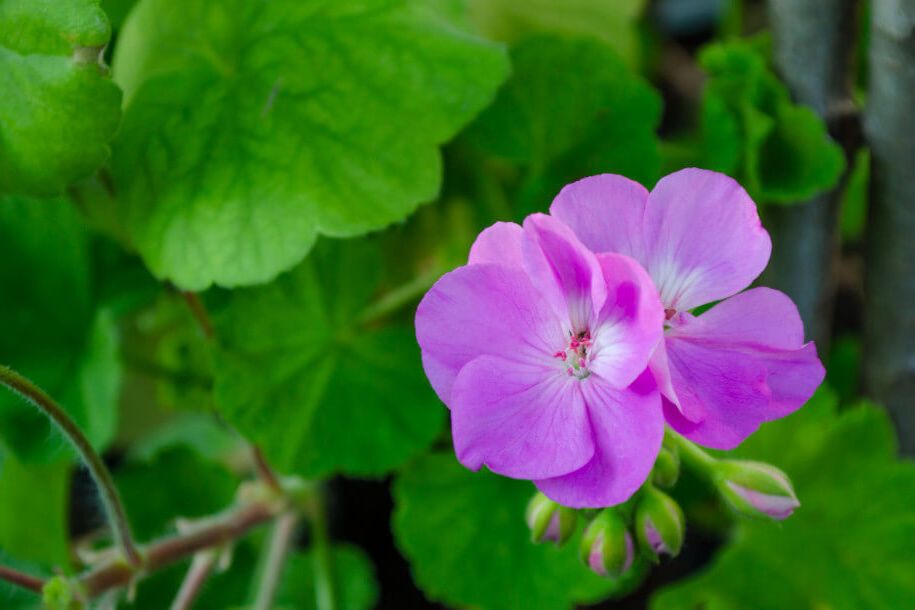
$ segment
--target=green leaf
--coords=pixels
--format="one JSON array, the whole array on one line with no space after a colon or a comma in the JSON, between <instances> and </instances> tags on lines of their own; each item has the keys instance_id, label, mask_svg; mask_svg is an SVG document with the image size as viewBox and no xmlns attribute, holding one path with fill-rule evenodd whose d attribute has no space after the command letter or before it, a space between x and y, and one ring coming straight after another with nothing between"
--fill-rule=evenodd
<instances>
[{"instance_id":1,"label":"green leaf","mask_svg":"<svg viewBox=\"0 0 915 610\"><path fill-rule=\"evenodd\" d=\"M230 423L263 448L274 467L305 476L317 476L337 472L366 476L381 475L396 467L429 445L439 432L445 414L423 374L419 352L411 326L391 325L381 328L360 320L377 288L377 251L373 243L362 241L335 242L323 239L311 256L297 268L267 286L234 291L212 309L219 344L215 360L217 406Z\"/></svg>"},{"instance_id":2,"label":"green leaf","mask_svg":"<svg viewBox=\"0 0 915 610\"><path fill-rule=\"evenodd\" d=\"M494 104L482 114L467 135L479 148L528 170L521 188L522 213L544 208L563 185L586 175L607 172L620 173L650 185L658 178L660 156L655 131L661 115L661 98L645 81L631 72L611 49L595 41L542 37L526 39L512 50L513 76L501 90Z\"/></svg>"},{"instance_id":3,"label":"green leaf","mask_svg":"<svg viewBox=\"0 0 915 610\"><path fill-rule=\"evenodd\" d=\"M37 562L48 566L65 567L70 564L68 518L71 465L64 460L49 464L22 464L9 452L0 452L0 548L22 561Z\"/></svg>"},{"instance_id":4,"label":"green leaf","mask_svg":"<svg viewBox=\"0 0 915 610\"><path fill-rule=\"evenodd\" d=\"M107 70L98 59L111 34L108 21L97 0L0 0L0 91L4 92L0 104L0 192L47 195L59 192L69 183L91 173L108 158L110 141L119 123L121 96L119 89L106 77Z\"/></svg>"},{"instance_id":5,"label":"green leaf","mask_svg":"<svg viewBox=\"0 0 915 610\"><path fill-rule=\"evenodd\" d=\"M189 448L179 446L159 452L151 462L133 462L116 473L115 478L125 504L135 535L141 540L146 541L167 534L167 528L176 517L190 519L202 517L219 512L231 504L240 481L223 467L207 462Z\"/></svg>"},{"instance_id":6,"label":"green leaf","mask_svg":"<svg viewBox=\"0 0 915 610\"><path fill-rule=\"evenodd\" d=\"M527 610L559 610L572 607L576 603L592 603L614 592L620 593L637 585L644 573L642 569L633 570L631 577L617 585L594 574L577 559L578 534L563 549L531 543L524 516L526 505L535 490L531 483L501 477L485 472L474 473L461 467L451 454L429 454L412 463L399 474L394 487L396 507L393 524L397 544L410 561L415 581L430 598L449 605L495 610L523 608Z\"/></svg>"},{"instance_id":7,"label":"green leaf","mask_svg":"<svg viewBox=\"0 0 915 610\"><path fill-rule=\"evenodd\" d=\"M700 52L700 62L709 75L702 101L702 166L733 175L759 203L792 203L801 202L836 185L845 167L844 156L839 146L831 140L821 119L809 108L793 104L786 88L768 67L769 48L766 37L749 40L736 40L707 46Z\"/></svg>"},{"instance_id":8,"label":"green leaf","mask_svg":"<svg viewBox=\"0 0 915 610\"><path fill-rule=\"evenodd\" d=\"M521 2L515 0L470 0L468 9L471 19L485 35L496 40L511 42L536 34L558 34L581 37L590 37L609 45L633 67L640 62L640 46L637 22L647 4L646 0L617 0L610 2L598 0L528 0Z\"/></svg>"},{"instance_id":9,"label":"green leaf","mask_svg":"<svg viewBox=\"0 0 915 610\"><path fill-rule=\"evenodd\" d=\"M0 358L31 379L62 404L98 450L104 448L113 436L117 420L117 400L120 382L117 329L113 315L105 309L98 309L90 255L89 237L69 201L7 198L0 200L0 315L4 321L4 331L0 336ZM4 390L0 395L0 439L22 459L53 461L70 454L61 437L51 432L47 419L18 397Z\"/></svg>"},{"instance_id":10,"label":"green leaf","mask_svg":"<svg viewBox=\"0 0 915 610\"><path fill-rule=\"evenodd\" d=\"M775 463L791 476L802 506L783 523L741 521L733 541L718 555L709 570L664 590L653 599L653 610L712 608L751 610L780 610L786 608L830 608L836 610L863 610L907 607L915 596L915 555L911 552L915 534L915 464L896 459L895 435L884 411L865 404L834 416L834 398L822 395L811 405L787 419L767 424L736 452L741 456Z\"/></svg>"},{"instance_id":11,"label":"green leaf","mask_svg":"<svg viewBox=\"0 0 915 610\"><path fill-rule=\"evenodd\" d=\"M0 580L0 597L4 610L42 610L41 597L35 593L21 588ZM47 577L47 571L34 564L22 561L12 556L0 549L0 565L6 566L37 577L43 578Z\"/></svg>"},{"instance_id":12,"label":"green leaf","mask_svg":"<svg viewBox=\"0 0 915 610\"><path fill-rule=\"evenodd\" d=\"M133 242L154 274L187 289L201 289L213 284L230 287L265 282L301 261L319 233L337 237L361 235L407 217L421 203L435 199L441 180L440 144L447 141L489 101L508 69L501 49L476 38L448 20L429 1L367 0L357 3L287 0L270 2L183 0L142 0L131 13L122 30L114 61L116 79L128 97L125 119L116 144L115 173Z\"/></svg>"},{"instance_id":13,"label":"green leaf","mask_svg":"<svg viewBox=\"0 0 915 610\"><path fill-rule=\"evenodd\" d=\"M371 560L361 549L352 545L342 544L333 546L331 554L334 574L334 588L338 610L368 610L376 606L379 593ZM275 604L276 610L312 610L316 608L314 553L311 551L293 553L287 558L280 587L277 593Z\"/></svg>"}]
</instances>

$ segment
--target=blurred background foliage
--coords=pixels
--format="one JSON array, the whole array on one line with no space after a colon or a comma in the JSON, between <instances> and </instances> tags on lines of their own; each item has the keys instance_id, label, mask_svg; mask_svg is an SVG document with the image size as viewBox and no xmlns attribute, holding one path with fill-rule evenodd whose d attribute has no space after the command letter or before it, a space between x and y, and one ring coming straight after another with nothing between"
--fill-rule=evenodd
<instances>
[{"instance_id":1,"label":"blurred background foliage","mask_svg":"<svg viewBox=\"0 0 915 610\"><path fill-rule=\"evenodd\" d=\"M365 0L360 2L131 0L0 1L0 103L0 360L23 372L60 400L112 466L138 537L146 541L174 529L176 518L202 517L225 508L250 470L246 440L256 442L279 471L325 482L333 537L333 571L341 609L457 608L555 610L579 605L664 610L898 609L915 606L915 465L899 456L892 424L881 406L862 398L863 275L872 155L857 133L835 128L834 117L799 101L772 59L774 32L763 2L752 0ZM650 187L665 173L691 165L732 174L750 191L784 255L801 266L804 248L779 245L779 212L825 195L837 202L828 317L801 308L809 329L814 319L826 329L818 339L828 381L804 410L766 426L736 453L771 462L791 475L803 506L786 523L750 522L733 517L701 482L686 476L675 491L691 525L682 557L657 567L638 566L624 582L603 581L579 564L574 550L531 545L522 515L532 485L460 468L450 449L446 412L424 379L412 330L412 307L438 276L463 262L476 233L489 224L545 210L562 185L589 174L622 173ZM80 570L103 525L90 483L44 420L9 394L0 396L0 559L44 574ZM265 535L260 532L237 545L228 568L212 578L198 603L201 608L246 608ZM278 608L314 608L314 561L307 529L285 568ZM855 8L855 30L843 44L854 58L847 81L851 121L867 98L868 2ZM180 585L184 565L145 579L123 607L164 608ZM100 51L114 67L113 82L95 61L76 62L52 41L62 39ZM14 610L38 607L34 598L0 583L0 605ZM791 292L776 271L765 279Z\"/></svg>"}]
</instances>

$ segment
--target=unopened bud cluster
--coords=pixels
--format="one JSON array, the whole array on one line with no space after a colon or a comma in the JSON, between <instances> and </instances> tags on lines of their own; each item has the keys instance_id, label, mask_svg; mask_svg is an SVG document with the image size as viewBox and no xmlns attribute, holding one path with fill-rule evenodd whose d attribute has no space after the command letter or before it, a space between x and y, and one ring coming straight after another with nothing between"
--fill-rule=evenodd
<instances>
[{"instance_id":1,"label":"unopened bud cluster","mask_svg":"<svg viewBox=\"0 0 915 610\"><path fill-rule=\"evenodd\" d=\"M639 557L656 562L661 554L676 556L682 547L685 527L683 514L676 502L667 495L651 486L646 486L633 501L622 506L603 509L595 513L591 511L579 511L560 506L541 493L536 494L528 506L527 517L533 540L537 542L548 541L561 545L574 536L580 513L590 518L580 539L579 555L583 563L600 576L616 579L623 577L632 569Z\"/></svg>"},{"instance_id":2,"label":"unopened bud cluster","mask_svg":"<svg viewBox=\"0 0 915 610\"><path fill-rule=\"evenodd\" d=\"M631 499L621 505L598 510L590 509L578 510L562 506L541 493L537 493L529 502L526 518L534 542L549 541L562 546L574 536L580 519L586 522L580 540L579 555L582 562L598 575L614 579L624 578L639 562L658 562L662 555L676 557L683 547L685 528L684 513L676 501L661 489L673 487L679 478L681 450L688 464L694 466L712 482L723 499L739 513L757 518L785 519L800 505L788 477L780 470L768 464L749 461L716 459L684 440L670 435L659 453L649 480Z\"/></svg>"}]
</instances>

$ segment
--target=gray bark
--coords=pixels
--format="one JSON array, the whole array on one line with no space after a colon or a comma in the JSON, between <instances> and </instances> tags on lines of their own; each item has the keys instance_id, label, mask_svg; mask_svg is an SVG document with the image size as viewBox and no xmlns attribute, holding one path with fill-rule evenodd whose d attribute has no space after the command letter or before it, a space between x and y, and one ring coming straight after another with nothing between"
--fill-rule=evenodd
<instances>
[{"instance_id":1,"label":"gray bark","mask_svg":"<svg viewBox=\"0 0 915 610\"><path fill-rule=\"evenodd\" d=\"M865 384L870 395L889 409L896 421L902 449L906 453L915 455L915 0L873 0L869 56L870 80L864 130L871 148L871 173L870 208L867 239L865 288Z\"/></svg>"},{"instance_id":2,"label":"gray bark","mask_svg":"<svg viewBox=\"0 0 915 610\"><path fill-rule=\"evenodd\" d=\"M775 65L796 102L811 106L826 122L831 135L841 142L857 139L846 134L851 108L849 80L856 8L856 0L769 0L768 9L773 35ZM785 291L798 306L808 336L816 341L821 355L825 357L830 337L838 259L838 189L807 201L784 207L770 206L765 211L766 224L773 239L773 254L762 283Z\"/></svg>"}]
</instances>

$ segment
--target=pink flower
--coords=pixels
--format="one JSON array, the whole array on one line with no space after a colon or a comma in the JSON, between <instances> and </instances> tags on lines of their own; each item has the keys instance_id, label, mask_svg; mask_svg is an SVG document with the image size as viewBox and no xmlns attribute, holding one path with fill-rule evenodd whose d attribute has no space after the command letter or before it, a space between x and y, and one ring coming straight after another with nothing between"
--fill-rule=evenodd
<instances>
[{"instance_id":1,"label":"pink flower","mask_svg":"<svg viewBox=\"0 0 915 610\"><path fill-rule=\"evenodd\" d=\"M597 253L615 252L631 256L645 267L657 286L665 311L664 340L652 358L652 369L662 394L666 420L674 429L698 444L720 449L732 449L759 427L760 423L788 415L806 402L822 381L825 373L812 342L805 344L802 324L796 308L785 294L765 287L743 291L766 267L771 251L770 237L760 223L754 202L734 180L721 174L699 169L686 169L662 178L651 193L637 183L617 175L596 175L566 186L552 203L551 214L568 225L588 248ZM720 301L700 316L692 314L691 309Z\"/></svg>"},{"instance_id":2,"label":"pink flower","mask_svg":"<svg viewBox=\"0 0 915 610\"><path fill-rule=\"evenodd\" d=\"M528 216L523 226L500 222L481 233L471 251L468 264L442 277L425 296L417 309L416 328L425 370L437 394L451 410L453 440L458 459L471 470L484 466L506 476L531 480L552 499L569 507L596 507L616 504L630 497L648 477L662 442L664 424L660 396L647 364L662 335L664 315L655 287L641 266L622 254L594 254L563 224L547 215Z\"/></svg>"}]
</instances>

